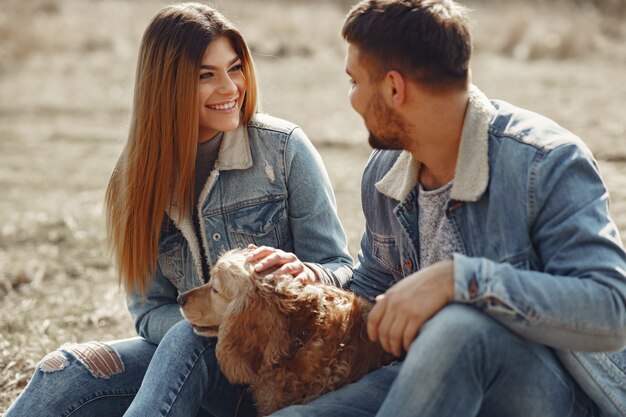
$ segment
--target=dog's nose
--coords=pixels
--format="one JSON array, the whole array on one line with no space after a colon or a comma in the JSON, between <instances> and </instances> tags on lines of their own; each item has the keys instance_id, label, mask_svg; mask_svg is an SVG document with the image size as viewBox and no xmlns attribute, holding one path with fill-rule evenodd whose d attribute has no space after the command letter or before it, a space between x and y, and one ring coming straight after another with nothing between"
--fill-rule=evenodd
<instances>
[{"instance_id":1,"label":"dog's nose","mask_svg":"<svg viewBox=\"0 0 626 417\"><path fill-rule=\"evenodd\" d=\"M177 297L177 302L181 307L185 304L186 300L186 295L184 294L182 294Z\"/></svg>"}]
</instances>

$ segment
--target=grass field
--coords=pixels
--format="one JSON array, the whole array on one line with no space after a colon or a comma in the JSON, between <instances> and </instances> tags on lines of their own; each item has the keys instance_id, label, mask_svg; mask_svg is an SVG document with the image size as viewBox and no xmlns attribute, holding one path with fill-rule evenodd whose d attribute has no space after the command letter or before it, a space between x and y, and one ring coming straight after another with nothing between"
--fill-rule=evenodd
<instances>
[{"instance_id":1,"label":"grass field","mask_svg":"<svg viewBox=\"0 0 626 417\"><path fill-rule=\"evenodd\" d=\"M102 200L107 178L122 147L129 117L136 54L142 30L161 2L142 0L0 0L0 233L0 415L23 388L40 358L63 343L98 339L105 340L131 336L134 331L104 246ZM626 13L621 1L561 2L488 1L471 1L474 35L473 81L490 97L504 99L545 114L582 137L595 153L611 195L611 211L625 239L626 235L626 119L623 115L626 92ZM363 225L359 192L360 176L369 152L360 118L350 109L347 97L348 83L343 67L345 49L338 32L350 1L264 1L227 0L213 2L240 27L253 49L263 93L263 110L301 125L322 153L337 195L339 213L349 236L351 253L355 255Z\"/></svg>"}]
</instances>

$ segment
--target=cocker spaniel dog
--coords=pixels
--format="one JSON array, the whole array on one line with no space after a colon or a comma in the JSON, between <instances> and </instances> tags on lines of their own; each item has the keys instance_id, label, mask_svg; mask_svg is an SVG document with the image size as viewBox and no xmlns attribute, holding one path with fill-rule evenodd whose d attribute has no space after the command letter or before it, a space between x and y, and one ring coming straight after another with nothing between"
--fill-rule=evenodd
<instances>
[{"instance_id":1,"label":"cocker spaniel dog","mask_svg":"<svg viewBox=\"0 0 626 417\"><path fill-rule=\"evenodd\" d=\"M372 342L367 338L366 321L373 304L345 290L319 283L305 285L289 276L274 276L269 278L254 272L253 267L246 259L250 251L235 249L223 254L212 269L210 282L180 295L179 300L183 314L191 323L196 333L203 336L218 336L216 355L222 371L231 383L248 384L258 411L263 416L289 405L306 403L325 393L357 379L374 369L391 362L394 357L384 351L378 342Z\"/></svg>"}]
</instances>

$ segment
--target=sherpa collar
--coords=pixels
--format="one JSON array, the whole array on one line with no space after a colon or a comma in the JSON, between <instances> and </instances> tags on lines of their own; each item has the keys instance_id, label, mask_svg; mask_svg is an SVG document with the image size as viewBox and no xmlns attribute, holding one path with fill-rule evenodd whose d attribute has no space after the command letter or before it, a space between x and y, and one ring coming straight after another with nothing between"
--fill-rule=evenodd
<instances>
[{"instance_id":1,"label":"sherpa collar","mask_svg":"<svg viewBox=\"0 0 626 417\"><path fill-rule=\"evenodd\" d=\"M234 130L225 132L220 147L217 160L214 168L221 171L223 170L246 169L252 167L252 157L249 143L248 130L244 124L240 123L238 127Z\"/></svg>"},{"instance_id":2,"label":"sherpa collar","mask_svg":"<svg viewBox=\"0 0 626 417\"><path fill-rule=\"evenodd\" d=\"M248 128L242 122L234 131L225 131L218 152L218 156L214 167L207 180L199 196L198 205L198 211L201 211L201 205L214 185L216 181L220 171L228 170L245 169L252 167L253 164L248 135ZM205 236L201 236L202 243L198 241L192 221L192 216L191 212L184 213L181 219L178 205L173 201L166 210L167 214L181 232L189 244L190 251L199 277L202 277L200 246L201 243L208 249L208 243ZM206 254L208 259L208 251Z\"/></svg>"},{"instance_id":3,"label":"sherpa collar","mask_svg":"<svg viewBox=\"0 0 626 417\"><path fill-rule=\"evenodd\" d=\"M476 86L472 85L469 92L469 99L462 132L453 186L450 194L451 199L463 201L478 201L486 189L489 178L488 153L488 132L489 124L495 112L495 108L488 99ZM413 157L411 153L405 150L399 156L389 171L375 186L379 192L398 201L403 201L417 183L420 165Z\"/></svg>"}]
</instances>

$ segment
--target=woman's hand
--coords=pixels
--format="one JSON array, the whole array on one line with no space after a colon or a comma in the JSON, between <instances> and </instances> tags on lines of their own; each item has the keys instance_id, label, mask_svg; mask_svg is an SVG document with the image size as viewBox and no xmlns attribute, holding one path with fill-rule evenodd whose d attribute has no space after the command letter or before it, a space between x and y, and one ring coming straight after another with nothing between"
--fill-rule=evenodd
<instances>
[{"instance_id":1,"label":"woman's hand","mask_svg":"<svg viewBox=\"0 0 626 417\"><path fill-rule=\"evenodd\" d=\"M290 275L304 284L314 283L318 280L315 272L299 260L295 254L271 247L265 246L258 247L255 245L251 244L247 247L253 252L247 257L247 261L254 264L254 270L258 273L277 275Z\"/></svg>"}]
</instances>

